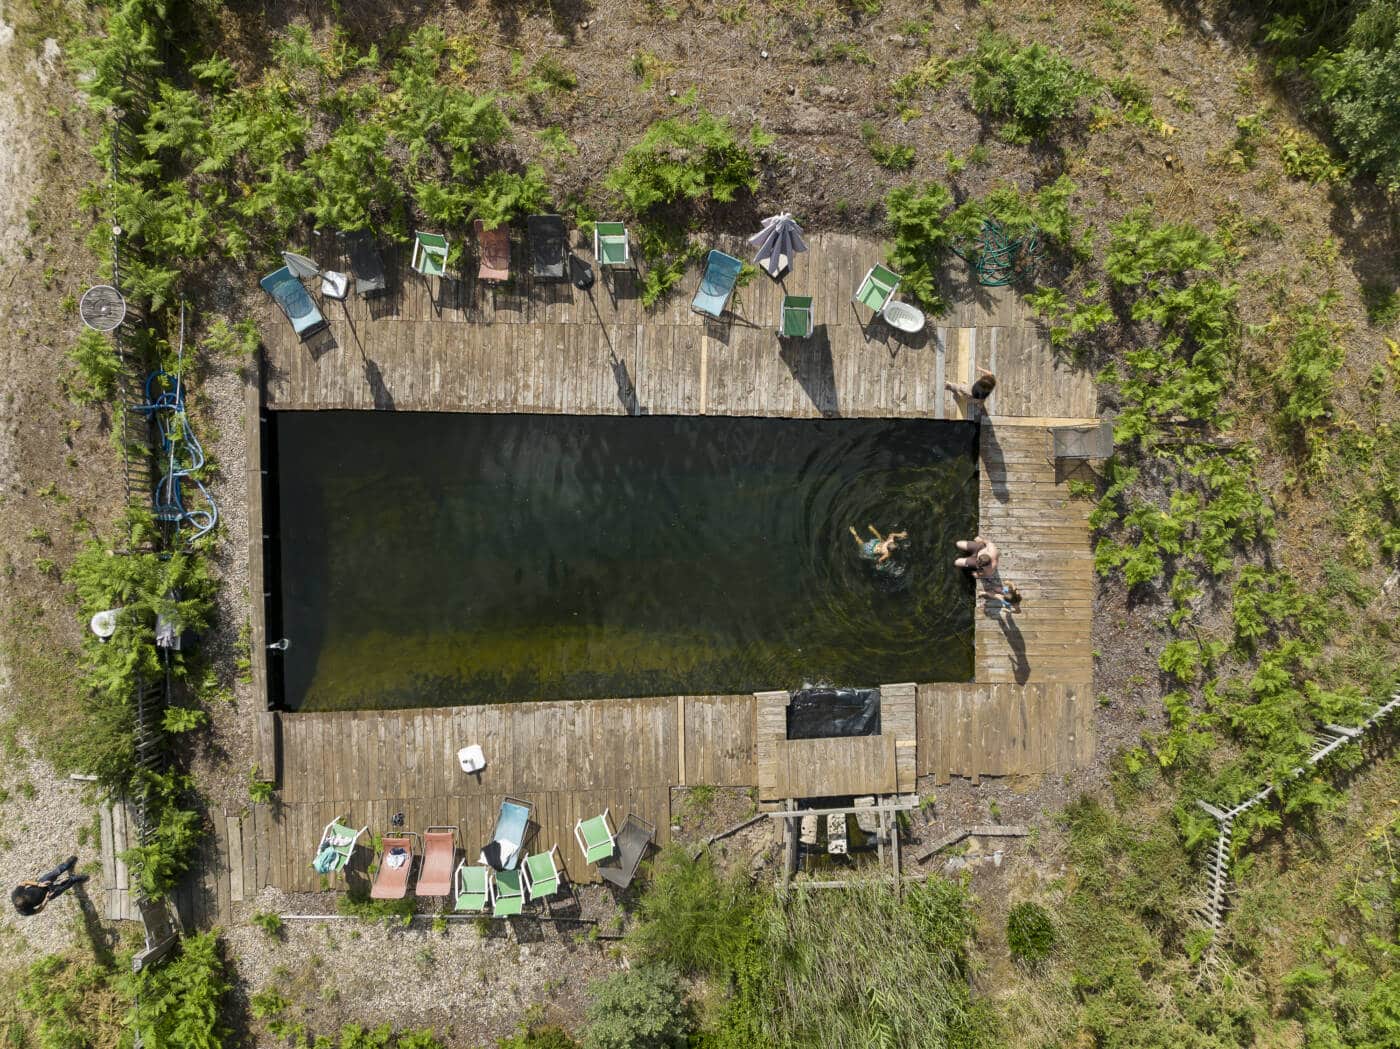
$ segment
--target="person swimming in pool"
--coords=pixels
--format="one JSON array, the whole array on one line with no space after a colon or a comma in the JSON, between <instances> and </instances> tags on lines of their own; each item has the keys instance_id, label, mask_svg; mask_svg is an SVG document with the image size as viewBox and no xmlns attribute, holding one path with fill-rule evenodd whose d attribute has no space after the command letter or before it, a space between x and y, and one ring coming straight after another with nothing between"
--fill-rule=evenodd
<instances>
[{"instance_id":1,"label":"person swimming in pool","mask_svg":"<svg viewBox=\"0 0 1400 1049\"><path fill-rule=\"evenodd\" d=\"M874 538L864 540L853 526L849 527L850 532L860 549L860 553L863 558L874 561L877 567L885 566L890 559L897 542L908 538L907 531L892 532L883 537L873 525L867 525Z\"/></svg>"}]
</instances>

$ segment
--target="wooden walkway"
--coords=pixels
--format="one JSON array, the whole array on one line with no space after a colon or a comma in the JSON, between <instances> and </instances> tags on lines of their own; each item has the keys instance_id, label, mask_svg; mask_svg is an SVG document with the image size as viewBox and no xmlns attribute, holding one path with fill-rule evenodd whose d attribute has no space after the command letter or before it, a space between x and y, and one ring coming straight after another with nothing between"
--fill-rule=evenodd
<instances>
[{"instance_id":1,"label":"wooden walkway","mask_svg":"<svg viewBox=\"0 0 1400 1049\"><path fill-rule=\"evenodd\" d=\"M738 291L723 321L712 321L688 309L700 275L693 269L670 298L650 311L642 308L634 273L611 273L584 293L567 283L537 285L527 279L503 288L469 280L430 282L405 267L401 251L390 252L391 293L377 298L321 302L329 332L301 345L272 301L264 297L261 326L265 344L265 405L270 409L372 409L589 414L699 414L804 417L962 417L962 409L944 389L944 381L970 382L978 365L994 371L1000 383L989 404L993 414L1092 418L1097 405L1093 377L1058 360L1011 290L977 288L918 336L901 336L849 302L867 268L885 254L881 243L839 234L816 234L781 285L760 272L751 285ZM784 346L774 334L783 293L814 295L817 324L812 338ZM323 266L346 266L329 240L319 254ZM523 244L516 237L514 272L524 272ZM724 242L723 248L746 257L742 239ZM578 256L591 259L591 250L578 242Z\"/></svg>"},{"instance_id":2,"label":"wooden walkway","mask_svg":"<svg viewBox=\"0 0 1400 1049\"><path fill-rule=\"evenodd\" d=\"M508 794L534 803L535 846L558 844L568 873L579 882L593 877L572 840L574 820L608 808L619 823L630 810L657 825L659 841L669 840L671 789L702 784L755 788L756 804L793 796L910 793L917 777L1059 774L1090 762L1094 748L1091 653L1092 567L1086 502L1069 498L1070 473L1051 459L1051 425L1095 421L1093 377L1060 363L1006 288L967 293L921 337L902 342L878 321L866 329L847 299L882 245L849 236L818 233L783 287L761 275L739 295L724 322L709 322L687 309L699 276L692 271L673 298L654 311L642 310L632 276L598 282L589 295L566 285L488 287L469 280L429 288L391 252L392 293L375 300L324 303L330 331L301 346L274 305L264 303L265 383L248 390L249 512L259 519L259 405L278 410L335 408L515 412L960 417L961 407L942 390L945 379L971 381L979 364L999 377L981 433L980 530L1002 548L1002 574L1025 593L1025 609L1010 625L977 612L974 682L885 686L884 734L861 740L789 741L781 738L781 694L670 697L389 711L258 715L258 763L280 786L277 806L214 815L200 871L180 895L181 913L197 923L228 919L264 886L307 892L322 887L309 862L323 826L336 815L381 833L400 812L408 829L456 823L469 856L489 839L501 798ZM783 289L817 297L817 333L803 345L781 346L772 331ZM461 773L454 752L470 741L484 745L489 765L478 778ZM113 913L131 907L123 869L114 861L107 898ZM263 686L262 616L254 612L254 677ZM254 580L262 579L260 528L249 528ZM104 823L104 860L124 829L115 816ZM344 266L329 243L319 248L322 264ZM720 246L743 255L738 239Z\"/></svg>"}]
</instances>

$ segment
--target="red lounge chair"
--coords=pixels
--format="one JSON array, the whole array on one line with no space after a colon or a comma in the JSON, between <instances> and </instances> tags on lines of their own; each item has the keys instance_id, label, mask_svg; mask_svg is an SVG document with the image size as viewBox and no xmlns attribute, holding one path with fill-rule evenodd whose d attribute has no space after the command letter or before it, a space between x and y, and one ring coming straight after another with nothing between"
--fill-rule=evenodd
<instances>
[{"instance_id":1,"label":"red lounge chair","mask_svg":"<svg viewBox=\"0 0 1400 1049\"><path fill-rule=\"evenodd\" d=\"M406 897L414 858L418 851L413 840L419 836L413 831L400 834L383 836L378 866L370 892L370 897L374 899L401 899ZM397 866L391 866L389 862L396 850L402 850L403 862Z\"/></svg>"},{"instance_id":2,"label":"red lounge chair","mask_svg":"<svg viewBox=\"0 0 1400 1049\"><path fill-rule=\"evenodd\" d=\"M418 897L446 897L451 894L453 867L457 847L455 827L429 827L423 834L424 847L422 864L415 891Z\"/></svg>"},{"instance_id":3,"label":"red lounge chair","mask_svg":"<svg viewBox=\"0 0 1400 1049\"><path fill-rule=\"evenodd\" d=\"M510 280L510 243L508 230L503 226L489 231L485 229L482 220L478 219L474 221L474 229L479 242L480 260L478 279L493 282L504 282Z\"/></svg>"}]
</instances>

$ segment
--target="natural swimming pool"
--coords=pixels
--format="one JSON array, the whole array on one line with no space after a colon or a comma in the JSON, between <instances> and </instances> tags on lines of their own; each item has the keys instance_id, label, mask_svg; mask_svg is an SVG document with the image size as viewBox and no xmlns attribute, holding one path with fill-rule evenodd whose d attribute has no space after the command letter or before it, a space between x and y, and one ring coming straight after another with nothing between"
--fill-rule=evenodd
<instances>
[{"instance_id":1,"label":"natural swimming pool","mask_svg":"<svg viewBox=\"0 0 1400 1049\"><path fill-rule=\"evenodd\" d=\"M968 423L925 420L794 420L699 417L585 417L334 411L273 413L269 424L270 638L287 637L277 699L291 710L376 709L528 700L720 693L906 681L968 680L972 677L973 585L952 567L953 541L976 531L976 427ZM891 570L875 569L848 532L908 530Z\"/></svg>"}]
</instances>

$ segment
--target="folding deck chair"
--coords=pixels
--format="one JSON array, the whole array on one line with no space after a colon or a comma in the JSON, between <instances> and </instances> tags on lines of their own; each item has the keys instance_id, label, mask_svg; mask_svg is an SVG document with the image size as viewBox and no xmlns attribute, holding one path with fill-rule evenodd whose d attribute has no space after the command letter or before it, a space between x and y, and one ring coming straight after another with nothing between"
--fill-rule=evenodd
<instances>
[{"instance_id":1,"label":"folding deck chair","mask_svg":"<svg viewBox=\"0 0 1400 1049\"><path fill-rule=\"evenodd\" d=\"M728 299L733 292L743 263L741 259L713 249L709 254L699 288L691 304L691 309L717 319L721 317Z\"/></svg>"},{"instance_id":2,"label":"folding deck chair","mask_svg":"<svg viewBox=\"0 0 1400 1049\"><path fill-rule=\"evenodd\" d=\"M614 855L616 841L609 819L609 809L605 808L604 813L599 816L577 822L574 831L579 847L588 863L595 864Z\"/></svg>"},{"instance_id":3,"label":"folding deck chair","mask_svg":"<svg viewBox=\"0 0 1400 1049\"><path fill-rule=\"evenodd\" d=\"M617 853L616 858L598 863L597 868L600 877L621 888L626 889L633 880L642 859L655 838L656 829L654 825L629 812L617 840Z\"/></svg>"},{"instance_id":4,"label":"folding deck chair","mask_svg":"<svg viewBox=\"0 0 1400 1049\"><path fill-rule=\"evenodd\" d=\"M507 797L502 802L492 840L481 852L478 862L499 871L513 869L519 861L521 850L528 828L533 806L528 802Z\"/></svg>"},{"instance_id":5,"label":"folding deck chair","mask_svg":"<svg viewBox=\"0 0 1400 1049\"><path fill-rule=\"evenodd\" d=\"M369 894L372 899L403 899L407 894L414 857L422 849L415 849L413 840L419 836L414 832L405 832L398 834L385 836L382 841L378 867ZM403 861L396 866L391 865L391 861L399 858Z\"/></svg>"},{"instance_id":6,"label":"folding deck chair","mask_svg":"<svg viewBox=\"0 0 1400 1049\"><path fill-rule=\"evenodd\" d=\"M362 299L382 293L388 288L383 257L376 247L371 233L365 229L341 234L349 252L351 272L355 279L356 292Z\"/></svg>"},{"instance_id":7,"label":"folding deck chair","mask_svg":"<svg viewBox=\"0 0 1400 1049\"><path fill-rule=\"evenodd\" d=\"M367 830L367 826L361 828L357 831L350 828L348 823L337 818L328 823L324 829L315 856L312 861L313 868L323 874L333 874L344 870L352 856L355 847L359 839Z\"/></svg>"},{"instance_id":8,"label":"folding deck chair","mask_svg":"<svg viewBox=\"0 0 1400 1049\"><path fill-rule=\"evenodd\" d=\"M631 261L628 231L622 222L595 222L594 227L594 255L601 268L625 268L631 266Z\"/></svg>"},{"instance_id":9,"label":"folding deck chair","mask_svg":"<svg viewBox=\"0 0 1400 1049\"><path fill-rule=\"evenodd\" d=\"M448 240L444 235L420 231L416 231L411 266L417 272L426 278L433 277L441 278L445 276L449 247Z\"/></svg>"},{"instance_id":10,"label":"folding deck chair","mask_svg":"<svg viewBox=\"0 0 1400 1049\"><path fill-rule=\"evenodd\" d=\"M474 221L474 230L478 240L480 256L478 274L478 280L492 282L504 282L510 280L510 243L508 230L504 227L487 230L482 220L478 219Z\"/></svg>"},{"instance_id":11,"label":"folding deck chair","mask_svg":"<svg viewBox=\"0 0 1400 1049\"><path fill-rule=\"evenodd\" d=\"M300 280L289 267L285 266L260 279L260 286L275 300L286 316L294 331L303 342L326 327L327 323Z\"/></svg>"},{"instance_id":12,"label":"folding deck chair","mask_svg":"<svg viewBox=\"0 0 1400 1049\"><path fill-rule=\"evenodd\" d=\"M490 900L490 868L478 865L468 865L465 858L457 866L454 879L455 889L455 901L454 910L460 912L484 912L488 908Z\"/></svg>"},{"instance_id":13,"label":"folding deck chair","mask_svg":"<svg viewBox=\"0 0 1400 1049\"><path fill-rule=\"evenodd\" d=\"M457 831L455 826L427 828L423 836L423 857L415 892L418 897L448 897L452 888L453 863L456 857L457 841Z\"/></svg>"},{"instance_id":14,"label":"folding deck chair","mask_svg":"<svg viewBox=\"0 0 1400 1049\"><path fill-rule=\"evenodd\" d=\"M785 338L808 338L814 330L814 317L813 298L809 296L784 295L782 302L779 335Z\"/></svg>"},{"instance_id":15,"label":"folding deck chair","mask_svg":"<svg viewBox=\"0 0 1400 1049\"><path fill-rule=\"evenodd\" d=\"M569 279L568 261L570 252L567 226L559 215L538 215L527 217L527 235L531 258L531 275L535 280L543 282L563 282Z\"/></svg>"},{"instance_id":16,"label":"folding deck chair","mask_svg":"<svg viewBox=\"0 0 1400 1049\"><path fill-rule=\"evenodd\" d=\"M521 869L529 899L536 900L554 895L561 888L562 878L556 860L558 846L554 844L548 852L535 854L526 856Z\"/></svg>"},{"instance_id":17,"label":"folding deck chair","mask_svg":"<svg viewBox=\"0 0 1400 1049\"><path fill-rule=\"evenodd\" d=\"M521 872L517 870L499 870L494 872L490 880L492 913L493 917L504 917L517 916L522 912L525 901L525 891L523 886Z\"/></svg>"},{"instance_id":18,"label":"folding deck chair","mask_svg":"<svg viewBox=\"0 0 1400 1049\"><path fill-rule=\"evenodd\" d=\"M899 275L877 263L866 274L852 299L853 304L857 303L865 306L879 315L894 295L902 280Z\"/></svg>"}]
</instances>

